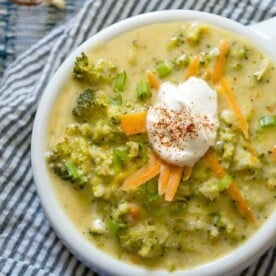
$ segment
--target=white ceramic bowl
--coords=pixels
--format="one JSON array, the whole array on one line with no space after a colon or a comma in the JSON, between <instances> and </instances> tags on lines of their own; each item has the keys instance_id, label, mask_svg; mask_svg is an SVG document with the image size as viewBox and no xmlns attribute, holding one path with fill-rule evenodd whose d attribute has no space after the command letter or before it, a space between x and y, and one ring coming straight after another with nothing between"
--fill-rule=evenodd
<instances>
[{"instance_id":1,"label":"white ceramic bowl","mask_svg":"<svg viewBox=\"0 0 276 276\"><path fill-rule=\"evenodd\" d=\"M276 28L276 18L267 21L250 27L246 27L228 19L218 16L201 12L182 10L171 10L145 14L124 20L105 29L92 37L76 49L66 60L60 67L44 92L39 105L34 123L32 141L32 162L33 172L37 190L39 196L43 207L52 226L63 242L74 255L92 269L106 275L167 275L168 271L149 271L143 268L133 265L127 264L118 260L95 247L80 234L66 215L59 204L55 195L47 169L47 165L45 161L46 141L46 134L47 126L52 107L64 83L72 71L75 58L82 52L93 49L97 45L109 40L121 34L136 28L158 22L181 21L204 21L225 29L237 34L248 39L261 51L268 55L272 60L276 61ZM276 238L276 212L275 212L260 229L243 244L235 250L225 256L203 265L187 270L179 270L173 273L173 275L227 275L234 274L249 265L252 261L258 257L274 243Z\"/></svg>"}]
</instances>

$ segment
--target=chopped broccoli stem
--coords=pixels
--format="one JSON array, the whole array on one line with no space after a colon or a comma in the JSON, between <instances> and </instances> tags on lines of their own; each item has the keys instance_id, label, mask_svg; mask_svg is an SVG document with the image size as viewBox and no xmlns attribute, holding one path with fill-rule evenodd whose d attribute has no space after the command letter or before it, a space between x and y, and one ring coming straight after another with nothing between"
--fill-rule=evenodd
<instances>
[{"instance_id":1,"label":"chopped broccoli stem","mask_svg":"<svg viewBox=\"0 0 276 276\"><path fill-rule=\"evenodd\" d=\"M209 28L205 25L197 22L195 23L193 23L190 27L187 34L187 39L191 44L196 45L200 42L203 35L208 29Z\"/></svg>"},{"instance_id":2,"label":"chopped broccoli stem","mask_svg":"<svg viewBox=\"0 0 276 276\"><path fill-rule=\"evenodd\" d=\"M162 78L168 76L172 71L172 69L170 65L165 61L164 61L160 63L159 63L156 68L156 70L160 78Z\"/></svg>"},{"instance_id":3,"label":"chopped broccoli stem","mask_svg":"<svg viewBox=\"0 0 276 276\"><path fill-rule=\"evenodd\" d=\"M112 164L115 171L117 172L121 171L123 167L123 163L128 160L129 160L128 151L125 149L114 149L113 151Z\"/></svg>"},{"instance_id":4,"label":"chopped broccoli stem","mask_svg":"<svg viewBox=\"0 0 276 276\"><path fill-rule=\"evenodd\" d=\"M222 191L229 188L229 187L233 182L233 178L229 175L225 175L218 183L219 190Z\"/></svg>"},{"instance_id":5,"label":"chopped broccoli stem","mask_svg":"<svg viewBox=\"0 0 276 276\"><path fill-rule=\"evenodd\" d=\"M257 82L258 82L262 81L269 68L270 64L269 60L267 59L263 59L262 63L260 64L258 70L253 74L255 75L253 75Z\"/></svg>"},{"instance_id":6,"label":"chopped broccoli stem","mask_svg":"<svg viewBox=\"0 0 276 276\"><path fill-rule=\"evenodd\" d=\"M124 91L126 80L126 78L127 76L125 71L122 72L117 74L115 78L114 87L114 91L118 92L119 90L120 92Z\"/></svg>"},{"instance_id":7,"label":"chopped broccoli stem","mask_svg":"<svg viewBox=\"0 0 276 276\"><path fill-rule=\"evenodd\" d=\"M124 225L119 223L113 219L111 218L107 218L105 221L107 227L109 231L112 235L116 235L120 229L124 227Z\"/></svg>"}]
</instances>

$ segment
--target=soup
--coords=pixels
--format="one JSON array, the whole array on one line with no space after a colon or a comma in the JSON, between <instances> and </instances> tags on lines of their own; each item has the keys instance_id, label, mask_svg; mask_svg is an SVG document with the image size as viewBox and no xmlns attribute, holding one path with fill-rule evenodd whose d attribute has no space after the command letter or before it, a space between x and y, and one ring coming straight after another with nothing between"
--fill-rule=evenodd
<instances>
[{"instance_id":1,"label":"soup","mask_svg":"<svg viewBox=\"0 0 276 276\"><path fill-rule=\"evenodd\" d=\"M247 41L229 32L201 22L173 22L156 24L136 29L117 37L77 58L71 76L66 82L54 105L48 128L47 151L46 157L55 191L61 205L79 231L96 246L122 260L149 268L163 268L171 271L200 265L224 255L237 247L252 235L275 209L276 163L276 83L275 64L256 49Z\"/></svg>"}]
</instances>

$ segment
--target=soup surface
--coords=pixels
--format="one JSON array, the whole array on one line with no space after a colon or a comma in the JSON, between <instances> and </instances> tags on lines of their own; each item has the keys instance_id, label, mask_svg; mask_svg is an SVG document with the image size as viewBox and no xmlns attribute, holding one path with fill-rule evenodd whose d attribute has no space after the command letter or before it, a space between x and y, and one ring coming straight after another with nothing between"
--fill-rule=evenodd
<instances>
[{"instance_id":1,"label":"soup surface","mask_svg":"<svg viewBox=\"0 0 276 276\"><path fill-rule=\"evenodd\" d=\"M222 256L238 246L252 235L276 208L276 162L276 79L275 64L253 47L250 43L235 35L219 28L199 22L172 22L156 24L137 29L122 35L80 56L72 69L72 75L66 82L54 105L48 129L47 150L47 161L57 197L74 224L85 237L102 249L124 261L148 267L172 270L196 266ZM205 91L211 94L205 97Z\"/></svg>"}]
</instances>

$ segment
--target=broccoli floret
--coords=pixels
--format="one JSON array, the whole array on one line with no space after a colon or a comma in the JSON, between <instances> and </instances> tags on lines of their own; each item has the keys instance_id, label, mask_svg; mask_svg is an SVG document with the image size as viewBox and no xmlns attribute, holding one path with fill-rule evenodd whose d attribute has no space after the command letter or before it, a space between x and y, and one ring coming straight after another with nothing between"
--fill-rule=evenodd
<instances>
[{"instance_id":1,"label":"broccoli floret","mask_svg":"<svg viewBox=\"0 0 276 276\"><path fill-rule=\"evenodd\" d=\"M111 167L112 165L112 151L111 149L107 149L107 147L104 151L103 148L95 145L92 145L89 150L90 156L93 163L93 165L95 173L99 176L108 176L113 174L113 171ZM95 183L92 185L96 185L99 183ZM95 180L92 181L95 182Z\"/></svg>"},{"instance_id":2,"label":"broccoli floret","mask_svg":"<svg viewBox=\"0 0 276 276\"><path fill-rule=\"evenodd\" d=\"M91 117L92 116L97 114L97 112L98 112L102 113L105 109L109 100L106 97L102 92L103 91L96 91L89 88L85 90L80 93L77 99L76 104L72 111L72 113L77 120L77 121L82 122L88 122Z\"/></svg>"},{"instance_id":3,"label":"broccoli floret","mask_svg":"<svg viewBox=\"0 0 276 276\"><path fill-rule=\"evenodd\" d=\"M131 252L137 252L141 257L146 258L152 258L160 256L163 254L166 247L171 246L169 239L170 231L163 226L157 224L153 225L149 225L145 223L143 225L142 223L134 226L123 231L119 236L121 246L127 250Z\"/></svg>"},{"instance_id":4,"label":"broccoli floret","mask_svg":"<svg viewBox=\"0 0 276 276\"><path fill-rule=\"evenodd\" d=\"M71 161L67 160L65 162L64 160L65 173L63 176L67 179L81 188L83 188L86 183L87 183L88 179L83 170L80 168L74 165Z\"/></svg>"},{"instance_id":5,"label":"broccoli floret","mask_svg":"<svg viewBox=\"0 0 276 276\"><path fill-rule=\"evenodd\" d=\"M93 132L91 136L92 141L96 144L101 145L99 144L110 143L117 144L118 142L120 143L123 141L124 137L122 132L118 126L117 124L113 123L112 119L107 121L108 120L102 119L104 120L97 120L94 125L93 130Z\"/></svg>"},{"instance_id":6,"label":"broccoli floret","mask_svg":"<svg viewBox=\"0 0 276 276\"><path fill-rule=\"evenodd\" d=\"M89 179L86 173L86 168L89 161L87 146L83 140L79 138L73 138L71 139L65 138L58 142L55 146L53 150L48 154L47 159L50 168L59 176L63 179L69 181L75 185L76 187L83 188ZM74 151L75 148L78 148L78 152Z\"/></svg>"},{"instance_id":7,"label":"broccoli floret","mask_svg":"<svg viewBox=\"0 0 276 276\"><path fill-rule=\"evenodd\" d=\"M75 78L81 81L84 81L94 85L98 85L106 83L110 83L113 79L115 75L117 70L116 66L109 62L105 61L101 59L95 63L93 63L85 53L81 53L83 54L81 56L76 58L75 65L73 70L73 74Z\"/></svg>"},{"instance_id":8,"label":"broccoli floret","mask_svg":"<svg viewBox=\"0 0 276 276\"><path fill-rule=\"evenodd\" d=\"M66 131L67 135L72 136L79 136L83 137L89 140L91 144L92 143L96 145L102 145L106 143L111 143L115 145L115 144L120 143L125 140L125 138L122 132L119 127L110 120L103 119L101 120L96 120L90 123L71 124L67 127Z\"/></svg>"},{"instance_id":9,"label":"broccoli floret","mask_svg":"<svg viewBox=\"0 0 276 276\"><path fill-rule=\"evenodd\" d=\"M61 177L62 179L67 180L74 184L78 187L82 189L88 181L88 179L84 172L80 167L76 166L69 160L59 160L61 161L56 160L56 162L52 162L50 163L50 167L52 167L55 173Z\"/></svg>"},{"instance_id":10,"label":"broccoli floret","mask_svg":"<svg viewBox=\"0 0 276 276\"><path fill-rule=\"evenodd\" d=\"M94 66L93 65L93 64L86 54L82 53L83 54L79 57L77 57L75 63L73 71L74 77L79 80L82 80L88 78L91 71L93 71Z\"/></svg>"},{"instance_id":11,"label":"broccoli floret","mask_svg":"<svg viewBox=\"0 0 276 276\"><path fill-rule=\"evenodd\" d=\"M77 99L76 106L74 107L72 112L74 116L78 118L81 117L87 117L90 115L92 107L93 107L94 103L94 97L95 99L94 91L90 89L86 89L80 93Z\"/></svg>"}]
</instances>

